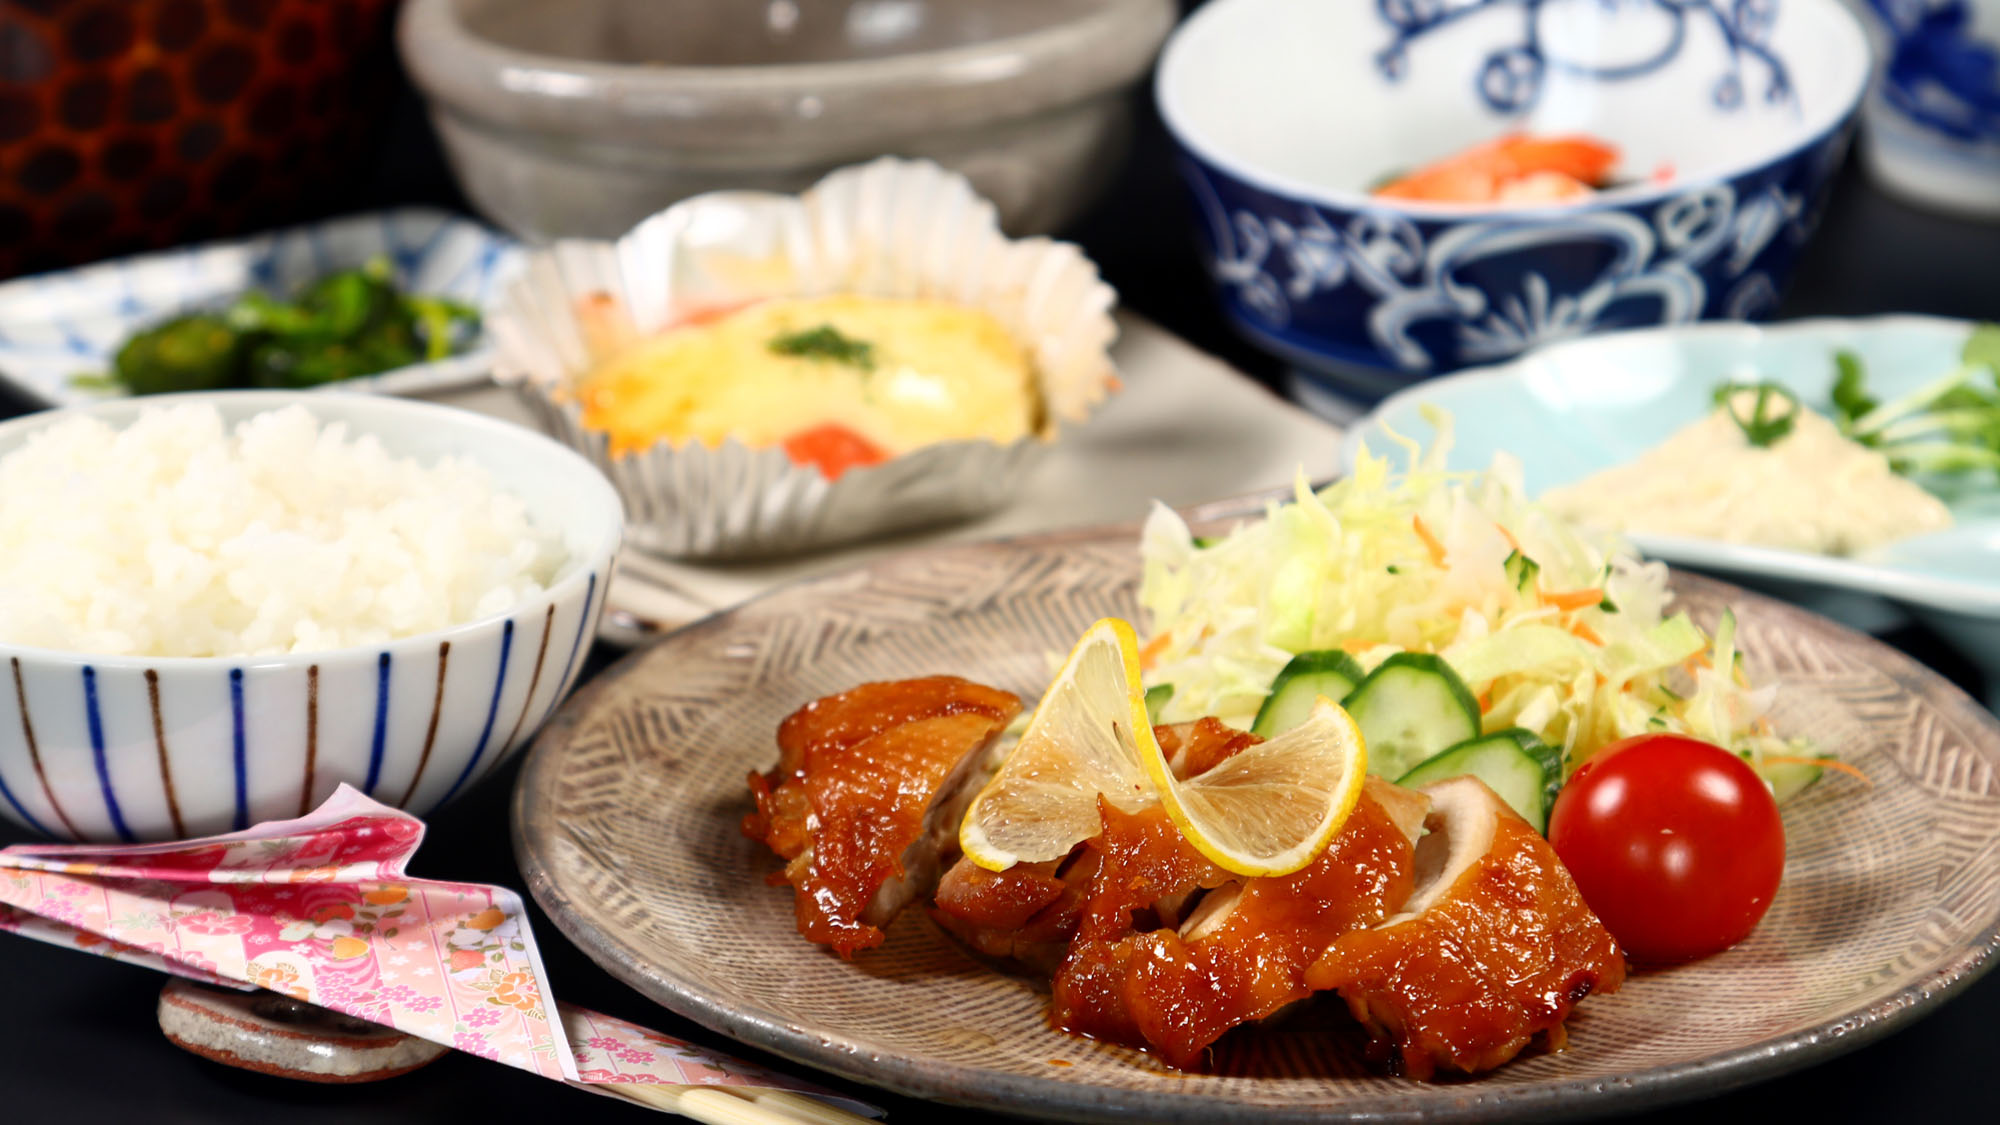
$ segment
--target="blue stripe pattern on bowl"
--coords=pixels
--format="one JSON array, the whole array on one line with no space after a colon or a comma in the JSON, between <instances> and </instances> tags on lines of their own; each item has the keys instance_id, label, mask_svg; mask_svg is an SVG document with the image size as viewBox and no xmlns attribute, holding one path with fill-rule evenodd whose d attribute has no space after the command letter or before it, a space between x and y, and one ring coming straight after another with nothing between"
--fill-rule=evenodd
<instances>
[{"instance_id":1,"label":"blue stripe pattern on bowl","mask_svg":"<svg viewBox=\"0 0 2000 1125\"><path fill-rule=\"evenodd\" d=\"M437 669L420 751L399 804L419 812L453 798L470 782L489 775L545 723L567 693L601 605L595 594L600 575L589 572L574 629L563 629L570 642L560 675L544 696L545 671L558 616L575 598L559 598L498 622L498 654L489 685L484 675L469 683L466 660L451 661L452 640L436 642ZM261 742L251 718L257 705L256 686L241 665L227 670L231 823L239 831L255 821L305 813L342 781L378 798L385 768L410 755L392 736L390 717L396 659L387 650L374 657L372 714L366 728L365 773L350 778L345 757L330 764L321 754L320 663L306 666L303 702L303 753L292 766L282 764L287 748ZM112 833L127 843L162 834L189 835L175 776L218 756L181 736L170 741L161 701L160 671L142 669L151 724L151 750L157 761L157 792L146 792L135 770L114 768L115 739L107 734L103 692L110 689L95 665L78 665L83 716L95 780ZM19 657L10 658L15 703L32 778L10 773L0 761L0 799L22 823L44 836L88 839L48 776L44 740L37 735L37 707L46 708L49 694L24 684ZM451 701L469 694L484 701L484 720L478 738L446 789L425 801L415 802L424 783L445 761L439 734ZM524 692L500 742L494 742L513 665L519 660L513 638L522 617L541 626ZM168 815L158 831L134 829L126 812L132 807L151 807L155 798ZM275 789L296 794L296 809L288 798L279 811L264 797ZM482 651L478 638L460 638L461 654ZM52 818L37 815L34 803L45 807ZM295 776L273 776L289 768Z\"/></svg>"}]
</instances>

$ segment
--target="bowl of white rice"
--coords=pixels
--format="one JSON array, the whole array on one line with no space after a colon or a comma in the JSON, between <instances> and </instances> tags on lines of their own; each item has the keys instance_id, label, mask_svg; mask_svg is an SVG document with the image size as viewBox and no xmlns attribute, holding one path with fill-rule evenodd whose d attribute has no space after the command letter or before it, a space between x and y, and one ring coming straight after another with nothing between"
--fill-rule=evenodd
<instances>
[{"instance_id":1,"label":"bowl of white rice","mask_svg":"<svg viewBox=\"0 0 2000 1125\"><path fill-rule=\"evenodd\" d=\"M465 791L523 746L573 685L594 632L624 523L620 500L599 472L578 455L537 433L476 414L402 399L353 394L236 391L108 402L0 423L0 796L0 815L56 838L114 842L185 838L303 815L344 784L420 815Z\"/></svg>"}]
</instances>

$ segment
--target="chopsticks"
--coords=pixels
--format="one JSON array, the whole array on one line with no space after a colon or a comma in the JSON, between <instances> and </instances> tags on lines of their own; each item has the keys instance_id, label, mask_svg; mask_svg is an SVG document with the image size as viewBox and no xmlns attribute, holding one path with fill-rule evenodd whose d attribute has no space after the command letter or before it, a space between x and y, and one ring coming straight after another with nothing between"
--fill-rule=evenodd
<instances>
[{"instance_id":1,"label":"chopsticks","mask_svg":"<svg viewBox=\"0 0 2000 1125\"><path fill-rule=\"evenodd\" d=\"M610 1093L662 1111L673 1113L711 1125L874 1125L869 1119L825 1104L805 1096L784 1091L749 1087L631 1084L613 1085L574 1083L595 1092Z\"/></svg>"}]
</instances>

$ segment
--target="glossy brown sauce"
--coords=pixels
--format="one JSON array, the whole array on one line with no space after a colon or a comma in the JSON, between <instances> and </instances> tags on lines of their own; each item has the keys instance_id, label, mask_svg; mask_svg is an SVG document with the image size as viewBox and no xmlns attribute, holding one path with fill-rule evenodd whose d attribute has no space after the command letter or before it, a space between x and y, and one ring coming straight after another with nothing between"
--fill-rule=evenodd
<instances>
[{"instance_id":1,"label":"glossy brown sauce","mask_svg":"<svg viewBox=\"0 0 2000 1125\"><path fill-rule=\"evenodd\" d=\"M1411 891L1411 844L1378 804L1365 795L1334 840L1308 867L1285 877L1244 879L1233 907L1205 925L1094 930L1087 924L1055 979L1052 1020L1065 1030L1144 1047L1181 1069L1200 1066L1209 1046L1232 1027L1267 1017L1310 994L1303 980L1307 967L1342 933L1381 922ZM1205 863L1175 832L1172 838L1188 855L1167 856L1168 846L1151 831L1137 836L1106 818L1107 865L1169 873L1103 888L1111 907L1144 918L1136 899L1153 891L1236 881Z\"/></svg>"},{"instance_id":2,"label":"glossy brown sauce","mask_svg":"<svg viewBox=\"0 0 2000 1125\"><path fill-rule=\"evenodd\" d=\"M886 882L903 874L903 856L922 834L927 811L963 758L1003 729L1020 709L1016 696L953 677L932 678L866 685L807 705L786 719L779 729L780 765L771 775L749 775L758 810L744 817L744 834L764 842L788 862L782 877L796 889L795 908L799 932L813 942L829 945L844 956L881 943L884 933L861 917Z\"/></svg>"},{"instance_id":3,"label":"glossy brown sauce","mask_svg":"<svg viewBox=\"0 0 2000 1125\"><path fill-rule=\"evenodd\" d=\"M1615 990L1624 979L1624 960L1543 838L1510 811L1501 810L1491 846L1424 915L1384 925L1411 897L1417 869L1415 839L1430 799L1373 779L1328 849L1304 869L1284 877L1245 879L1228 873L1195 851L1158 806L1129 814L1099 800L1100 834L1061 859L991 873L962 858L938 881L932 918L976 952L1051 975L1050 1021L1063 1031L1139 1047L1177 1069L1199 1068L1216 1040L1236 1026L1265 1019L1319 991L1335 991L1402 1072L1415 1078L1498 1067L1537 1038L1559 1049L1566 1016L1588 992ZM961 760L1004 727L1020 707L1013 696L948 676L857 688L804 706L780 727L780 767L749 779L758 809L744 819L744 831L790 861L776 880L793 884L799 932L848 956L884 940L867 911L922 834L927 813ZM1260 740L1210 719L1154 730L1177 776L1196 776Z\"/></svg>"},{"instance_id":4,"label":"glossy brown sauce","mask_svg":"<svg viewBox=\"0 0 2000 1125\"><path fill-rule=\"evenodd\" d=\"M1445 898L1421 916L1385 928L1352 932L1337 939L1305 976L1309 988L1338 991L1354 1015L1391 1050L1405 1075L1425 1080L1441 1069L1475 1072L1504 1064L1540 1033L1561 1046L1561 1024L1578 1001L1592 991L1613 992L1624 980L1625 962L1610 934L1586 906L1548 843L1518 816L1503 810L1488 855L1461 875Z\"/></svg>"}]
</instances>

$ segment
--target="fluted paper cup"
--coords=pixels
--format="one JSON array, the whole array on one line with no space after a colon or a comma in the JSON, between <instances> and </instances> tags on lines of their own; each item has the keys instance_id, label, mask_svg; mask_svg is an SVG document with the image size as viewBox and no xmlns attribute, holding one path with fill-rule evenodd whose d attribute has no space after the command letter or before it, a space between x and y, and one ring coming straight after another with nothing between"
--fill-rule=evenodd
<instances>
[{"instance_id":1,"label":"fluted paper cup","mask_svg":"<svg viewBox=\"0 0 2000 1125\"><path fill-rule=\"evenodd\" d=\"M534 252L488 313L498 379L518 388L550 433L587 456L613 481L627 506L629 541L673 558L773 556L985 514L1008 504L1064 422L1080 422L1113 388L1114 293L1076 246L1044 239L1009 240L1001 233L993 206L975 194L965 179L932 163L887 158L833 173L800 196L725 191L688 199L647 220L616 242L566 241ZM1044 406L1043 432L1010 444L972 439L934 444L828 479L816 467L794 464L781 449L662 441L645 450L614 457L608 435L584 426L576 382L634 341L669 328L694 313L756 300L838 294L949 300L993 315L1020 343L1035 367Z\"/></svg>"}]
</instances>

